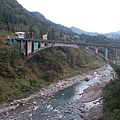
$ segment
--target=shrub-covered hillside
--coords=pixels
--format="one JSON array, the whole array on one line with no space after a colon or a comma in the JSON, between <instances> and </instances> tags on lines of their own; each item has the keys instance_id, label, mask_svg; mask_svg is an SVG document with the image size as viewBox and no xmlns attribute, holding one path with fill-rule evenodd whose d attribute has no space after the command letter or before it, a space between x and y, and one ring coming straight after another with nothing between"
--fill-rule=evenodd
<instances>
[{"instance_id":1,"label":"shrub-covered hillside","mask_svg":"<svg viewBox=\"0 0 120 120\"><path fill-rule=\"evenodd\" d=\"M108 83L104 89L103 96L104 102L103 100L104 105L103 103L104 111L104 113L103 120L120 120L120 67L116 70L117 76L118 77L113 80L111 80L111 81L109 84Z\"/></svg>"}]
</instances>

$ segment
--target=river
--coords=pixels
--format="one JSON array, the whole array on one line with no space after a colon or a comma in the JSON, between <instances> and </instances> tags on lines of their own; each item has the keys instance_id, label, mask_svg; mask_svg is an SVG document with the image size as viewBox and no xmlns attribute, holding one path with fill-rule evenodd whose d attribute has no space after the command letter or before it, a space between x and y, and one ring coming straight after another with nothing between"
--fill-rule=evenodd
<instances>
[{"instance_id":1,"label":"river","mask_svg":"<svg viewBox=\"0 0 120 120\"><path fill-rule=\"evenodd\" d=\"M88 107L90 107L94 105L93 102L85 103L78 102L81 97L84 89L88 87L89 86L93 86L91 85L96 84L101 81L106 80L110 77L113 70L109 65L105 65L105 66L99 69L95 70L92 74L88 75L90 78L91 79L87 82L83 80L82 82L77 83L72 86L58 92L54 95L50 97L46 98L42 100L40 98L36 98L31 100L23 105L20 106L16 108L17 109L5 113L5 116L4 113L0 120L82 120L81 115L82 113L88 109Z\"/></svg>"}]
</instances>

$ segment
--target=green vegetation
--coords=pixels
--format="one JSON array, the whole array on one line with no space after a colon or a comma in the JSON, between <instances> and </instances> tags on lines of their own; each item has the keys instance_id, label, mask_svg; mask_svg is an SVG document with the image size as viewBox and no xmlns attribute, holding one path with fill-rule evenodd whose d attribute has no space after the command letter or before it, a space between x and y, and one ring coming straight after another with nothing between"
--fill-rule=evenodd
<instances>
[{"instance_id":1,"label":"green vegetation","mask_svg":"<svg viewBox=\"0 0 120 120\"><path fill-rule=\"evenodd\" d=\"M103 105L104 109L104 113L103 120L120 120L120 113L119 115L120 111L120 66L116 71L117 77L113 80L111 80L109 84L108 83L104 89L103 96L103 101L104 99L103 103L104 103Z\"/></svg>"}]
</instances>

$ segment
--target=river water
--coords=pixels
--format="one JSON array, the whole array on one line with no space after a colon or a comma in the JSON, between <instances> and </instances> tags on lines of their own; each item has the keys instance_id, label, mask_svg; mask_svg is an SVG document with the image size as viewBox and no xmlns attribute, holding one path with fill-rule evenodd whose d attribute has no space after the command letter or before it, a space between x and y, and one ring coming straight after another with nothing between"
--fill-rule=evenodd
<instances>
[{"instance_id":1,"label":"river water","mask_svg":"<svg viewBox=\"0 0 120 120\"><path fill-rule=\"evenodd\" d=\"M93 72L91 79L87 82L83 80L83 81L76 84L70 87L60 91L53 96L50 97L43 100L41 100L38 98L33 99L24 105L20 106L14 110L11 111L6 113L6 116L8 116L1 119L0 120L82 120L81 115L82 114L81 111L83 112L84 111L88 108L87 107L94 105L92 104L94 103L90 102L86 104L80 103L79 100L81 96L81 93L83 93L83 90L89 86L101 81L102 80L107 80L107 76L108 77L111 75L112 69L108 64L101 69Z\"/></svg>"}]
</instances>

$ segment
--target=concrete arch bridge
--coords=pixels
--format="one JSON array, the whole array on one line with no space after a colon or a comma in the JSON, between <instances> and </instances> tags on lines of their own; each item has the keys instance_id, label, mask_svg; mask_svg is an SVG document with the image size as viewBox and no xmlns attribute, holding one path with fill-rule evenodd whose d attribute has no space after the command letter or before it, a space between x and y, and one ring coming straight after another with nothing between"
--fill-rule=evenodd
<instances>
[{"instance_id":1,"label":"concrete arch bridge","mask_svg":"<svg viewBox=\"0 0 120 120\"><path fill-rule=\"evenodd\" d=\"M108 48L112 48L115 49L116 63L118 63L119 59L118 55L120 52L119 53L120 48L120 44L119 46L117 45L106 45L98 44L86 43L70 42L59 41L53 40L47 40L31 39L15 38L12 38L8 39L10 43L10 44L14 44L16 41L20 43L20 48L21 52L24 56L24 58L26 61L33 57L36 54L40 51L44 49L51 48L49 47L64 46L71 47L81 49L86 51L97 56L97 57L101 58L107 62L111 62L108 59ZM105 56L102 55L98 53L99 48L101 48L101 47L105 49ZM94 47L94 51L88 48L92 47L90 46Z\"/></svg>"}]
</instances>

